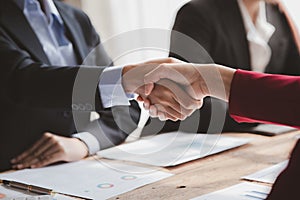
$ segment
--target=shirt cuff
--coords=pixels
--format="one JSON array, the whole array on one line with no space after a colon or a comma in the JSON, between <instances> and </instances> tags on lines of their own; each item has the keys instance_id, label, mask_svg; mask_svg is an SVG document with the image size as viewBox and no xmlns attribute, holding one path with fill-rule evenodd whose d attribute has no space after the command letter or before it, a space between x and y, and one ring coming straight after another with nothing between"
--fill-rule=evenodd
<instances>
[{"instance_id":1,"label":"shirt cuff","mask_svg":"<svg viewBox=\"0 0 300 200\"><path fill-rule=\"evenodd\" d=\"M128 106L130 105L129 100L135 97L134 96L133 94L126 94L123 87L122 82L122 73L123 67L109 67L104 69L103 73L101 75L100 81L99 83L100 95L102 102L104 108L109 108L115 106Z\"/></svg>"},{"instance_id":2,"label":"shirt cuff","mask_svg":"<svg viewBox=\"0 0 300 200\"><path fill-rule=\"evenodd\" d=\"M97 152L100 151L100 145L96 137L90 133L88 132L83 132L75 134L74 134L71 136L80 140L85 143L88 149L89 153L89 155L93 155Z\"/></svg>"}]
</instances>

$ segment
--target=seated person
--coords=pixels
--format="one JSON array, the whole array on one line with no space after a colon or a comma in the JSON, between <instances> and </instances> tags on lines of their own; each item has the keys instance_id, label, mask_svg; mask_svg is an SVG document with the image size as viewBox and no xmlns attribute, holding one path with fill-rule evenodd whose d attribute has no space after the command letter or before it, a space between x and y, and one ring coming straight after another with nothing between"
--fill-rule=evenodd
<instances>
[{"instance_id":1,"label":"seated person","mask_svg":"<svg viewBox=\"0 0 300 200\"><path fill-rule=\"evenodd\" d=\"M275 74L300 75L300 58L293 33L291 24L285 14L280 9L277 4L259 0L192 0L182 7L177 14L171 38L170 55L193 63L213 63L220 64L242 69ZM182 122L174 122L168 121L163 125L157 120L152 120L153 127L145 128L145 134L150 132L157 127L163 127L161 131L165 132L179 129L184 131L199 132L207 132L211 133L233 131L249 131L258 124L256 123L237 123L227 113L228 106L225 102L214 98L206 97L203 108ZM208 52L209 56L196 48L200 45ZM194 40L195 45L191 45L187 44L190 39Z\"/></svg>"},{"instance_id":2,"label":"seated person","mask_svg":"<svg viewBox=\"0 0 300 200\"><path fill-rule=\"evenodd\" d=\"M143 73L147 73L147 68L154 67L163 62L172 62L172 59L155 60L135 65L130 65L123 67L108 68L112 63L100 42L100 38L94 29L88 17L83 12L56 0L2 0L0 4L0 36L1 96L0 101L3 107L0 122L2 134L0 142L0 171L7 170L12 167L18 169L30 167L39 167L60 161L74 161L93 154L99 150L121 143L137 126L140 114L140 110L136 102L130 101L125 94L135 92L143 83ZM125 86L118 82L121 75L133 68L141 65L141 70L126 76L122 81ZM92 57L91 67L87 66L80 66L91 52L97 52ZM99 120L90 121L91 111L97 111L100 116ZM117 95L113 94L114 88L121 92Z\"/></svg>"},{"instance_id":3,"label":"seated person","mask_svg":"<svg viewBox=\"0 0 300 200\"><path fill-rule=\"evenodd\" d=\"M135 102L131 102L129 118L126 109L118 107L121 123L115 122L111 108L99 109L100 119L90 124L90 107L87 111L79 112L71 108L71 103L64 107L59 106L60 102L71 99L66 97L70 92L58 92L66 88L70 87L69 91L73 90L73 82L76 72L71 76L69 72L77 68L91 51L98 46L99 50L95 64L99 66L108 66L112 64L111 60L107 55L100 43L99 37L88 18L84 13L59 1L45 0L2 0L0 4L0 63L2 76L1 81L10 75L17 77L19 73L11 73L14 69L23 74L22 78L10 81L8 87L13 98L6 98L4 84L2 84L0 101L2 106L0 125L1 125L0 154L0 171L11 169L11 160L14 168L34 167L52 163L56 161L71 161L80 159L99 150L122 142L132 130L134 130L139 119L139 108ZM14 159L41 138L38 149L33 148L25 155ZM42 74L37 74L40 68L45 74L54 77L47 80ZM43 102L50 107L41 106ZM71 156L65 152L72 152ZM13 97L18 93L19 97ZM30 98L31 94L35 98ZM42 97L46 100L41 101ZM58 159L55 155L59 154ZM33 81L37 80L38 84Z\"/></svg>"}]
</instances>

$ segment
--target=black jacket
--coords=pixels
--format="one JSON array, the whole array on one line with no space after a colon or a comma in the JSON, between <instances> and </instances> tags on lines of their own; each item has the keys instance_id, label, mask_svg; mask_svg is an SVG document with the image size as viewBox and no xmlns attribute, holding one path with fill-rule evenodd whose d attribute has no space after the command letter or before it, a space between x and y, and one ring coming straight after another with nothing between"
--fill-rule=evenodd
<instances>
[{"instance_id":1,"label":"black jacket","mask_svg":"<svg viewBox=\"0 0 300 200\"><path fill-rule=\"evenodd\" d=\"M237 0L192 0L186 4L178 11L173 28L170 47L170 56L176 57L194 63L214 63L241 69L251 70L251 64L248 43L245 29L241 13L238 5ZM197 132L209 132L211 133L231 131L250 131L255 124L238 124L227 114L227 103L211 98L206 98L204 106L189 118L183 122L172 122L168 121L164 124L156 120L152 119L152 125L147 128L145 132L149 133L152 130L164 132L170 131L178 129L186 131ZM300 75L300 58L289 27L285 17L279 10L277 6L268 3L266 7L267 13L267 20L275 26L276 30L269 42L272 52L272 56L270 62L266 68L266 73L296 75Z\"/></svg>"},{"instance_id":2,"label":"black jacket","mask_svg":"<svg viewBox=\"0 0 300 200\"><path fill-rule=\"evenodd\" d=\"M99 141L102 149L122 142L129 132L135 128L139 118L139 110L135 101L131 107L122 106L114 108L114 112L110 109L103 109L99 91L97 87L101 73L105 67L113 64L100 43L100 39L87 16L83 12L65 4L59 1L54 1L66 27L66 35L72 43L76 54L78 66L51 66L47 57L37 37L29 24L20 6L25 0L1 0L0 5L0 104L2 106L0 117L0 170L5 170L9 168L9 160L26 150L47 131L61 135L68 136L79 131L88 131L95 135ZM98 48L97 57L94 64L101 67L83 67L79 66L94 48ZM90 124L89 117L92 110L97 110L101 119ZM73 94L74 84L76 88Z\"/></svg>"}]
</instances>

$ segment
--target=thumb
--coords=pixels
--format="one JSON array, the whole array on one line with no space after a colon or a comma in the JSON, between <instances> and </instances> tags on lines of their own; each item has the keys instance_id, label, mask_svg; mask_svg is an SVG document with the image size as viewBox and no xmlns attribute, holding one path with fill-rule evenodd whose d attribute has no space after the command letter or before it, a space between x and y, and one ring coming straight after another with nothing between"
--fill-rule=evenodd
<instances>
[{"instance_id":1,"label":"thumb","mask_svg":"<svg viewBox=\"0 0 300 200\"><path fill-rule=\"evenodd\" d=\"M150 95L152 91L154 88L154 83L149 83L145 84L145 94L146 96Z\"/></svg>"},{"instance_id":2,"label":"thumb","mask_svg":"<svg viewBox=\"0 0 300 200\"><path fill-rule=\"evenodd\" d=\"M164 78L167 78L165 74L166 70L166 67L168 67L164 64L162 64L160 65L151 71L147 73L144 77L144 83L147 84L151 83L155 83Z\"/></svg>"},{"instance_id":3,"label":"thumb","mask_svg":"<svg viewBox=\"0 0 300 200\"><path fill-rule=\"evenodd\" d=\"M159 66L148 73L144 76L145 89L145 93L146 95L150 95L154 87L154 83L158 82L159 81L164 78L168 78L165 75L165 66L163 65L159 65Z\"/></svg>"}]
</instances>

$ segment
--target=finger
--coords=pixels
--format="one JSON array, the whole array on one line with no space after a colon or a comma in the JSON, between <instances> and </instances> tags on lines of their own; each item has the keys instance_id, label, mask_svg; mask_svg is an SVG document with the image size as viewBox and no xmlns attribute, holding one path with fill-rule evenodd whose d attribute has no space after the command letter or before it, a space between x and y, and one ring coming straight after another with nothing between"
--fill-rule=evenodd
<instances>
[{"instance_id":1,"label":"finger","mask_svg":"<svg viewBox=\"0 0 300 200\"><path fill-rule=\"evenodd\" d=\"M61 149L57 148L58 149L51 149L48 153L47 151L47 155L45 155L45 157L37 162L30 165L30 168L37 168L47 166L47 165L55 163L63 160L63 154Z\"/></svg>"},{"instance_id":2,"label":"finger","mask_svg":"<svg viewBox=\"0 0 300 200\"><path fill-rule=\"evenodd\" d=\"M31 163L35 161L36 161L36 157L38 161L40 157L41 158L43 158L45 156L45 152L49 151L47 150L53 148L57 146L57 142L54 136L48 136L48 139L38 147L36 148L34 153L29 155L19 162L27 163Z\"/></svg>"},{"instance_id":3,"label":"finger","mask_svg":"<svg viewBox=\"0 0 300 200\"><path fill-rule=\"evenodd\" d=\"M196 99L202 101L203 99L204 97L205 99L206 94L204 93L202 88L201 87L199 83L196 82L192 83L193 84L187 86L186 89L187 93L194 99Z\"/></svg>"},{"instance_id":4,"label":"finger","mask_svg":"<svg viewBox=\"0 0 300 200\"><path fill-rule=\"evenodd\" d=\"M185 116L171 108L172 107L166 106L164 106L160 104L155 104L157 111L157 113L166 113L171 116L172 119L178 119L176 120L183 119L187 116Z\"/></svg>"},{"instance_id":5,"label":"finger","mask_svg":"<svg viewBox=\"0 0 300 200\"><path fill-rule=\"evenodd\" d=\"M173 117L174 116L169 115L168 113L158 112L159 118L161 121L171 120L176 122L177 120L178 122L178 119Z\"/></svg>"},{"instance_id":6,"label":"finger","mask_svg":"<svg viewBox=\"0 0 300 200\"><path fill-rule=\"evenodd\" d=\"M31 158L23 162L13 166L13 168L17 169L32 168L32 166L45 166L44 163L53 163L58 161L62 158L58 157L56 157L50 156L54 153L58 152L62 152L62 151L59 145L55 144L56 145L51 146L46 150L38 155L34 156L36 157L31 157Z\"/></svg>"},{"instance_id":7,"label":"finger","mask_svg":"<svg viewBox=\"0 0 300 200\"><path fill-rule=\"evenodd\" d=\"M143 107L144 105L145 110L149 110L151 105L151 104L150 100L146 99L144 101Z\"/></svg>"},{"instance_id":8,"label":"finger","mask_svg":"<svg viewBox=\"0 0 300 200\"><path fill-rule=\"evenodd\" d=\"M166 117L164 113L162 112L158 112L158 117L160 121L166 121Z\"/></svg>"},{"instance_id":9,"label":"finger","mask_svg":"<svg viewBox=\"0 0 300 200\"><path fill-rule=\"evenodd\" d=\"M155 94L157 93L152 93L155 95L150 95L149 97L153 98L153 96L160 96L158 101L157 100L153 102L158 102L162 105L166 105L166 104L176 111L176 112L181 113L185 116L189 115L189 114L199 107L200 101L194 99L189 96L179 85L172 81L165 79L163 79L156 84L157 90L159 90L159 95ZM163 88L159 87L163 85Z\"/></svg>"},{"instance_id":10,"label":"finger","mask_svg":"<svg viewBox=\"0 0 300 200\"><path fill-rule=\"evenodd\" d=\"M194 79L196 78L192 76L196 73L196 70L191 66L193 65L187 65L183 63L178 63L172 64L164 63L155 68L151 71L144 75L144 82L145 84L158 82L159 80L164 79L168 79L180 84L185 85L189 85L190 83L196 81L194 80L190 80L191 78Z\"/></svg>"},{"instance_id":11,"label":"finger","mask_svg":"<svg viewBox=\"0 0 300 200\"><path fill-rule=\"evenodd\" d=\"M194 110L199 108L201 104L201 100L197 100L193 99L190 95L186 93L181 90L176 90L175 93L174 98L177 103L183 107L180 109L185 110Z\"/></svg>"},{"instance_id":12,"label":"finger","mask_svg":"<svg viewBox=\"0 0 300 200\"><path fill-rule=\"evenodd\" d=\"M149 90L151 86L154 87L153 83L155 83L164 78L168 78L166 76L167 69L168 70L166 65L159 65L158 67L146 74L144 78L144 82L146 87L145 88L146 92L145 90L146 95L148 95L152 92Z\"/></svg>"},{"instance_id":13,"label":"finger","mask_svg":"<svg viewBox=\"0 0 300 200\"><path fill-rule=\"evenodd\" d=\"M53 134L50 133L45 133L40 140L39 140L30 148L15 158L10 161L14 164L20 162L30 156L36 152L36 149L40 149L38 148L49 140L51 135Z\"/></svg>"},{"instance_id":14,"label":"finger","mask_svg":"<svg viewBox=\"0 0 300 200\"><path fill-rule=\"evenodd\" d=\"M160 105L164 105L167 109L169 106L170 111L167 110L172 116L177 117L180 115L182 116L178 119L185 119L185 116L188 116L196 110L194 109L190 109L184 108L188 106L182 106L180 101L176 99L174 94L170 94L170 99L166 100L160 100L160 102L158 101ZM185 96L188 96L186 93ZM171 114L174 113L175 115Z\"/></svg>"},{"instance_id":15,"label":"finger","mask_svg":"<svg viewBox=\"0 0 300 200\"><path fill-rule=\"evenodd\" d=\"M154 83L148 83L144 85L145 91L145 95L148 95L146 96L150 95L153 90L155 86Z\"/></svg>"},{"instance_id":16,"label":"finger","mask_svg":"<svg viewBox=\"0 0 300 200\"><path fill-rule=\"evenodd\" d=\"M144 98L140 96L138 96L136 100L140 102L143 102L144 100Z\"/></svg>"},{"instance_id":17,"label":"finger","mask_svg":"<svg viewBox=\"0 0 300 200\"><path fill-rule=\"evenodd\" d=\"M184 62L176 58L172 57L167 57L169 58L161 58L150 60L145 62L145 64L154 64L169 63L184 63Z\"/></svg>"},{"instance_id":18,"label":"finger","mask_svg":"<svg viewBox=\"0 0 300 200\"><path fill-rule=\"evenodd\" d=\"M38 148L36 150L34 154L31 154L26 157L18 162L17 168L25 168L29 167L34 164L39 162L45 158L45 156L46 156L54 150L57 151L60 147L59 143L57 141L53 135L51 134L52 135L47 135L48 139Z\"/></svg>"},{"instance_id":19,"label":"finger","mask_svg":"<svg viewBox=\"0 0 300 200\"><path fill-rule=\"evenodd\" d=\"M158 113L156 106L155 105L151 105L149 108L149 115L156 118L157 116L158 118L158 114L157 111Z\"/></svg>"}]
</instances>

